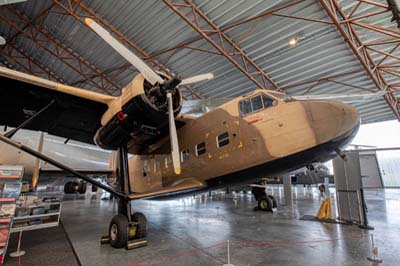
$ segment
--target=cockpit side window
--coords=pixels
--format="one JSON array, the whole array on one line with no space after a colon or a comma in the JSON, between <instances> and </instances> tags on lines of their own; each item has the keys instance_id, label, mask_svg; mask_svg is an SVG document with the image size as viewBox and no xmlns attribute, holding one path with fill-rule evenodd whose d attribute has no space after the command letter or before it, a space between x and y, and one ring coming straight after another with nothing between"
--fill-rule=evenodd
<instances>
[{"instance_id":1,"label":"cockpit side window","mask_svg":"<svg viewBox=\"0 0 400 266\"><path fill-rule=\"evenodd\" d=\"M264 107L265 109L270 107L274 106L274 101L276 100L272 99L266 95L264 94L262 94L263 101Z\"/></svg>"},{"instance_id":2,"label":"cockpit side window","mask_svg":"<svg viewBox=\"0 0 400 266\"><path fill-rule=\"evenodd\" d=\"M257 95L259 96L252 97L251 100L252 111L254 112L258 110L263 109L263 103L261 97L261 95Z\"/></svg>"},{"instance_id":3,"label":"cockpit side window","mask_svg":"<svg viewBox=\"0 0 400 266\"><path fill-rule=\"evenodd\" d=\"M239 102L239 105L240 115L245 115L252 112L251 104L250 99L246 99L244 100Z\"/></svg>"}]
</instances>

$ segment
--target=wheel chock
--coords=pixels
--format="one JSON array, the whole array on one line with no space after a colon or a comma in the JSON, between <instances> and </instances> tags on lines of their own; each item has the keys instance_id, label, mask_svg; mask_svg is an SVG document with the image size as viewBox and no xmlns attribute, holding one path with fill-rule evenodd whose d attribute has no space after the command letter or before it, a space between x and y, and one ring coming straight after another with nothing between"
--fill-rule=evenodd
<instances>
[{"instance_id":1,"label":"wheel chock","mask_svg":"<svg viewBox=\"0 0 400 266\"><path fill-rule=\"evenodd\" d=\"M147 246L147 240L143 238L144 239L140 239L128 240L127 242L126 249L129 250L142 247Z\"/></svg>"},{"instance_id":2,"label":"wheel chock","mask_svg":"<svg viewBox=\"0 0 400 266\"><path fill-rule=\"evenodd\" d=\"M101 245L108 244L110 243L110 239L109 236L105 235L107 236L102 236L100 242Z\"/></svg>"}]
</instances>

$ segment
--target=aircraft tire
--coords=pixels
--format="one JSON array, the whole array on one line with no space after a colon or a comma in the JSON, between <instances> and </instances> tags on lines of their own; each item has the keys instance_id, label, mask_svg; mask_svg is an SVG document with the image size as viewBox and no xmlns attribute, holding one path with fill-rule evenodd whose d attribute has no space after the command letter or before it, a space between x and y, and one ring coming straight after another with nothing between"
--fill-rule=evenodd
<instances>
[{"instance_id":1,"label":"aircraft tire","mask_svg":"<svg viewBox=\"0 0 400 266\"><path fill-rule=\"evenodd\" d=\"M272 203L272 206L273 208L277 208L277 202L275 198L271 195L269 195L267 196L271 199Z\"/></svg>"},{"instance_id":2,"label":"aircraft tire","mask_svg":"<svg viewBox=\"0 0 400 266\"><path fill-rule=\"evenodd\" d=\"M98 191L98 187L96 185L92 185L92 192L97 192Z\"/></svg>"},{"instance_id":3,"label":"aircraft tire","mask_svg":"<svg viewBox=\"0 0 400 266\"><path fill-rule=\"evenodd\" d=\"M81 194L85 194L87 189L87 182L81 181L80 183L79 181L78 188L78 192Z\"/></svg>"},{"instance_id":4,"label":"aircraft tire","mask_svg":"<svg viewBox=\"0 0 400 266\"><path fill-rule=\"evenodd\" d=\"M65 194L69 194L70 192L69 193L70 189L70 183L72 182L68 182L64 184L64 192Z\"/></svg>"},{"instance_id":5,"label":"aircraft tire","mask_svg":"<svg viewBox=\"0 0 400 266\"><path fill-rule=\"evenodd\" d=\"M273 205L272 200L267 196L263 196L258 202L258 209L264 211L272 211Z\"/></svg>"},{"instance_id":6,"label":"aircraft tire","mask_svg":"<svg viewBox=\"0 0 400 266\"><path fill-rule=\"evenodd\" d=\"M136 231L136 235L135 237L140 239L141 238L145 238L147 235L147 220L144 214L140 212L137 212L132 215L132 221L140 223L137 226Z\"/></svg>"},{"instance_id":7,"label":"aircraft tire","mask_svg":"<svg viewBox=\"0 0 400 266\"><path fill-rule=\"evenodd\" d=\"M109 233L110 245L115 248L120 248L125 247L128 239L128 221L127 217L121 214L116 214L112 219L109 226Z\"/></svg>"},{"instance_id":8,"label":"aircraft tire","mask_svg":"<svg viewBox=\"0 0 400 266\"><path fill-rule=\"evenodd\" d=\"M67 194L71 194L76 193L76 186L77 186L79 185L75 182L70 181L68 182L64 185L64 193Z\"/></svg>"}]
</instances>

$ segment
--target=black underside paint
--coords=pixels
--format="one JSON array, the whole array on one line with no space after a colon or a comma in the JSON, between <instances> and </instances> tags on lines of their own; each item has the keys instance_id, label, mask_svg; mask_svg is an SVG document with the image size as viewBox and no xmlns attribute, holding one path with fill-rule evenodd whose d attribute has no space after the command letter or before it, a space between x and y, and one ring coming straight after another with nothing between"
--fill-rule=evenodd
<instances>
[{"instance_id":1,"label":"black underside paint","mask_svg":"<svg viewBox=\"0 0 400 266\"><path fill-rule=\"evenodd\" d=\"M195 191L197 193L220 188L232 186L237 186L251 184L252 182L256 182L263 177L271 177L290 172L315 162L325 162L337 156L335 150L343 148L352 141L358 131L360 124L358 124L353 129L337 138L314 147L289 156L274 160L269 162L236 172L210 179L206 181L207 187L203 189ZM187 194L194 194L194 191L186 191L178 194L181 196ZM157 199L161 199L176 195L169 195L157 197Z\"/></svg>"}]
</instances>

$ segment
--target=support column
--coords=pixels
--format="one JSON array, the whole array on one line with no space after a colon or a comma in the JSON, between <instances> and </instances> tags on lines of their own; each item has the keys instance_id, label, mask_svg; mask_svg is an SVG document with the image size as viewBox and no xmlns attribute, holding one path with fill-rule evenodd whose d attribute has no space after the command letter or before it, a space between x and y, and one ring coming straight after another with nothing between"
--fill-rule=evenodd
<instances>
[{"instance_id":1,"label":"support column","mask_svg":"<svg viewBox=\"0 0 400 266\"><path fill-rule=\"evenodd\" d=\"M287 174L286 174L282 176L284 187L284 191L285 205L287 206L291 206L293 205L292 192L292 188L291 177Z\"/></svg>"}]
</instances>

